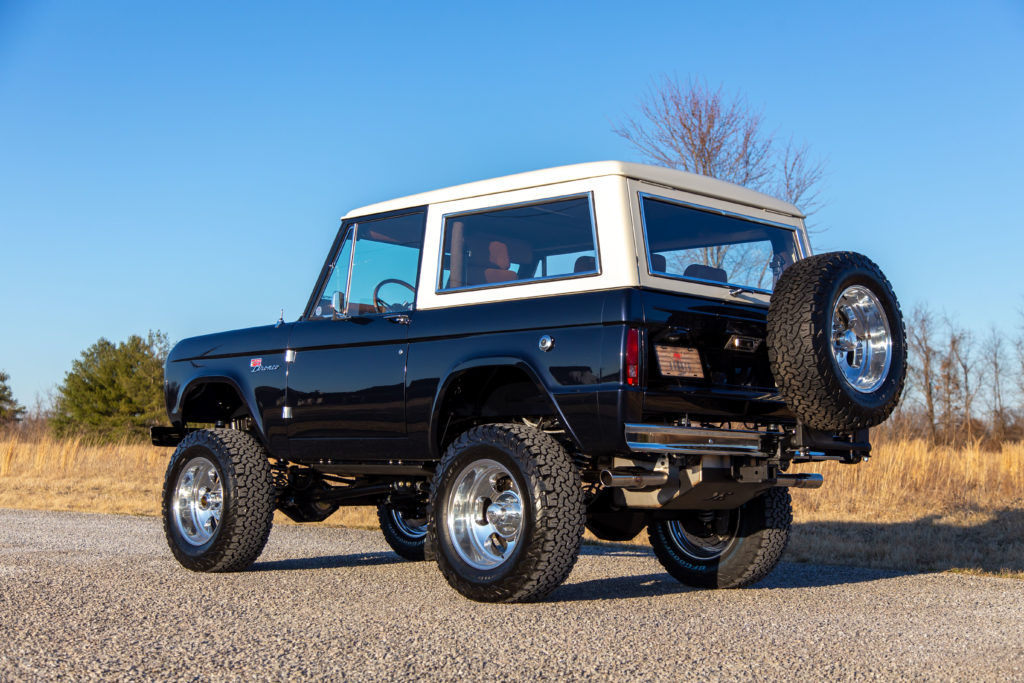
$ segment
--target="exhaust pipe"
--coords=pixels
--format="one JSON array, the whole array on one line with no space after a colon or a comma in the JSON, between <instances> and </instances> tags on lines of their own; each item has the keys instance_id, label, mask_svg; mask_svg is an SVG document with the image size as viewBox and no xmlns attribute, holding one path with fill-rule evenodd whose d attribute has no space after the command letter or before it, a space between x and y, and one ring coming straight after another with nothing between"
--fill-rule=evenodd
<instances>
[{"instance_id":1,"label":"exhaust pipe","mask_svg":"<svg viewBox=\"0 0 1024 683\"><path fill-rule=\"evenodd\" d=\"M781 486L799 488L816 489L821 487L823 483L823 478L821 474L814 473L784 474L780 473L777 476L776 486Z\"/></svg>"},{"instance_id":2,"label":"exhaust pipe","mask_svg":"<svg viewBox=\"0 0 1024 683\"><path fill-rule=\"evenodd\" d=\"M613 487L631 489L640 489L665 485L668 481L668 472L644 472L640 473L609 470L605 469L600 473L600 482L606 487Z\"/></svg>"}]
</instances>

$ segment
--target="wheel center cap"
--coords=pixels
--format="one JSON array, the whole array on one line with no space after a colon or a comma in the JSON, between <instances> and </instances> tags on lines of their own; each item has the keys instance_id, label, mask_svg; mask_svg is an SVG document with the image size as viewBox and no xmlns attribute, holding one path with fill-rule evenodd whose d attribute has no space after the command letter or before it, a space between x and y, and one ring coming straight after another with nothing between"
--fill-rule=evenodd
<instances>
[{"instance_id":1,"label":"wheel center cap","mask_svg":"<svg viewBox=\"0 0 1024 683\"><path fill-rule=\"evenodd\" d=\"M486 508L486 519L501 536L508 538L514 536L519 532L522 521L522 504L518 496L513 491L505 491Z\"/></svg>"}]
</instances>

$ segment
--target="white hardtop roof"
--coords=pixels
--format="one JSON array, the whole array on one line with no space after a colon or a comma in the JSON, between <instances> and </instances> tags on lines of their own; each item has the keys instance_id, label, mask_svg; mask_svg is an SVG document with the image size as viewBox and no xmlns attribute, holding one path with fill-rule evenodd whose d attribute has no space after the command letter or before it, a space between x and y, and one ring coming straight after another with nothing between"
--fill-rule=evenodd
<instances>
[{"instance_id":1,"label":"white hardtop roof","mask_svg":"<svg viewBox=\"0 0 1024 683\"><path fill-rule=\"evenodd\" d=\"M551 168L521 173L449 187L407 196L361 207L350 211L344 218L373 214L410 207L427 205L558 183L612 175L622 176L754 207L767 209L784 214L802 218L804 214L792 204L759 192L730 183L705 176L663 167L618 161L600 161Z\"/></svg>"}]
</instances>

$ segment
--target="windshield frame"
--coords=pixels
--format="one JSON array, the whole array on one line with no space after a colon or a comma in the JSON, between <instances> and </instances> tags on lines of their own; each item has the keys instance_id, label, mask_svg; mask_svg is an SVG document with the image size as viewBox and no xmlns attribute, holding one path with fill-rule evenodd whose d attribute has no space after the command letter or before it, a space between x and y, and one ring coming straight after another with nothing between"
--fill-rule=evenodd
<instances>
[{"instance_id":1,"label":"windshield frame","mask_svg":"<svg viewBox=\"0 0 1024 683\"><path fill-rule=\"evenodd\" d=\"M802 233L798 228L793 225L770 220L691 201L678 199L638 189L637 193L642 237L642 247L647 265L647 272L652 277L678 282L691 282L704 285L771 296L773 290L760 288L739 283L725 282L663 272L653 268L647 222L644 205L648 199L752 223L763 225L788 231L796 248L796 260L806 258L807 254Z\"/></svg>"}]
</instances>

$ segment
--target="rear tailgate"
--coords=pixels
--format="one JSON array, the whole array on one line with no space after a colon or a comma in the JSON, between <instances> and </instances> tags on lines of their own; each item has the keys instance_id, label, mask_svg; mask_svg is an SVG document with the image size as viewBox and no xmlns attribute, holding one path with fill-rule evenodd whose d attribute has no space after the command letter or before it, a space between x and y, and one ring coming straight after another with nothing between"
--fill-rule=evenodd
<instances>
[{"instance_id":1,"label":"rear tailgate","mask_svg":"<svg viewBox=\"0 0 1024 683\"><path fill-rule=\"evenodd\" d=\"M643 290L645 345L645 388L644 414L653 420L678 419L685 413L694 418L742 420L741 416L758 417L790 417L778 395L769 364L765 339L767 310L764 306L740 304L656 291Z\"/></svg>"}]
</instances>

